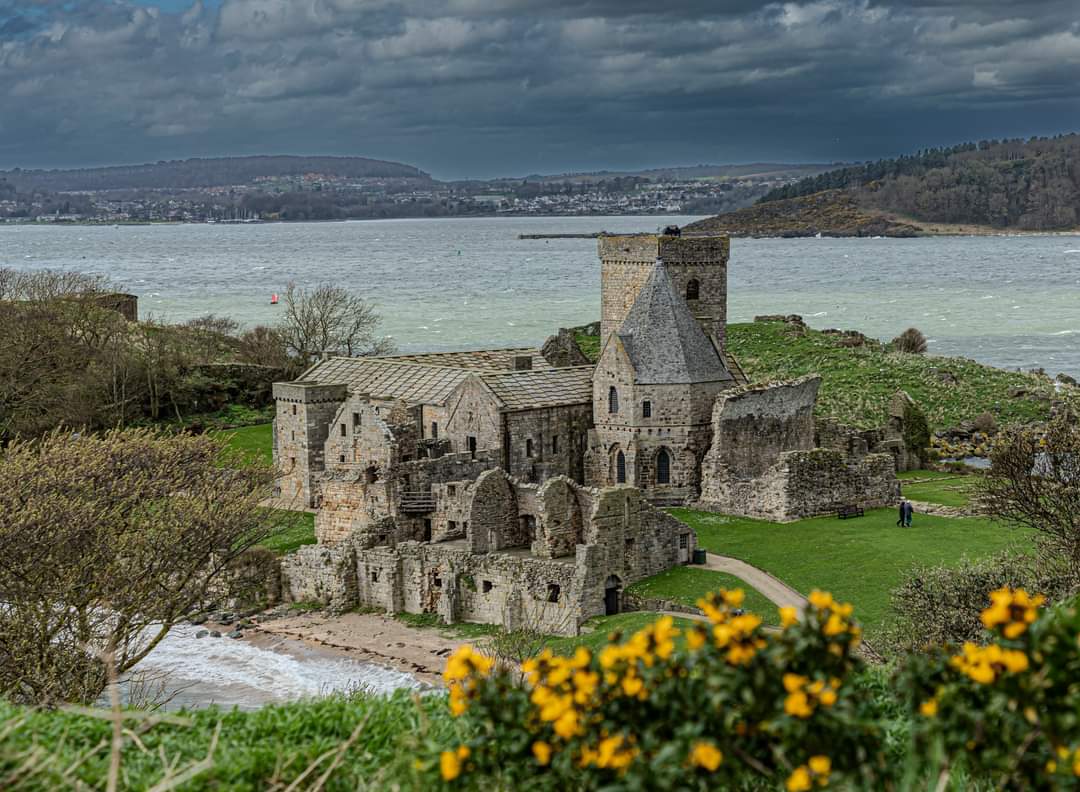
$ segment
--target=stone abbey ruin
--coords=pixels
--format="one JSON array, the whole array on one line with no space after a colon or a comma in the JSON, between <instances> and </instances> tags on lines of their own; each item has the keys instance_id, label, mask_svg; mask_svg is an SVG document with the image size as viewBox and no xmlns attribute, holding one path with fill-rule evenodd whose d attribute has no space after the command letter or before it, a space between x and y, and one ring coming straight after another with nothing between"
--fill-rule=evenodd
<instances>
[{"instance_id":1,"label":"stone abbey ruin","mask_svg":"<svg viewBox=\"0 0 1080 792\"><path fill-rule=\"evenodd\" d=\"M317 544L302 548L283 562L286 592L295 600L318 600L337 608L361 606L439 615L447 622L482 622L572 635L589 616L619 612L623 590L636 581L690 560L697 540L692 530L661 509L674 504L782 521L833 511L849 503L870 507L894 504L900 494L895 472L910 466L898 428L871 437L814 421L818 378L751 386L725 347L729 239L722 236L664 235L604 236L598 240L602 271L601 355L596 365L568 365L568 357L525 348L364 358L330 357L312 366L298 381L275 384L274 456L281 473L279 497L315 509Z\"/></svg>"}]
</instances>

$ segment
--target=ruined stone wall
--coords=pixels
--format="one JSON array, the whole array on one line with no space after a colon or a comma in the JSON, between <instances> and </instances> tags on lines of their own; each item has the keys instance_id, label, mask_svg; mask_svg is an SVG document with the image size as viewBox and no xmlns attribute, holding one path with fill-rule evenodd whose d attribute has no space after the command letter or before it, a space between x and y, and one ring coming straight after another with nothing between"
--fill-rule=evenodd
<instances>
[{"instance_id":1,"label":"ruined stone wall","mask_svg":"<svg viewBox=\"0 0 1080 792\"><path fill-rule=\"evenodd\" d=\"M727 266L730 250L729 238L723 236L687 237L637 235L599 237L598 247L601 264L601 344L621 325L645 282L656 259L662 257L678 293L685 295L691 279L699 281L699 299L688 299L688 305L706 334L716 339L719 350L723 353L726 343Z\"/></svg>"},{"instance_id":2,"label":"ruined stone wall","mask_svg":"<svg viewBox=\"0 0 1080 792\"><path fill-rule=\"evenodd\" d=\"M718 477L753 478L761 475L776 463L781 453L814 448L814 426L813 413L821 378L812 375L791 382L744 388L721 396L715 403L712 422L712 445L705 460L703 498L707 497L708 479Z\"/></svg>"},{"instance_id":3,"label":"ruined stone wall","mask_svg":"<svg viewBox=\"0 0 1080 792\"><path fill-rule=\"evenodd\" d=\"M345 386L300 382L274 384L273 388L276 410L274 425L274 461L279 473L277 486L279 498L293 500L298 506L309 507L317 506L314 478L325 469L324 445L333 419L346 395Z\"/></svg>"},{"instance_id":4,"label":"ruined stone wall","mask_svg":"<svg viewBox=\"0 0 1080 792\"><path fill-rule=\"evenodd\" d=\"M368 483L363 472L358 470L340 470L325 474L315 483L320 499L320 507L315 516L315 531L318 542L322 544L334 544L353 537L362 548L392 541L395 537L395 528L392 516L396 491L392 478L382 479Z\"/></svg>"},{"instance_id":5,"label":"ruined stone wall","mask_svg":"<svg viewBox=\"0 0 1080 792\"><path fill-rule=\"evenodd\" d=\"M339 611L357 605L356 553L355 548L347 542L333 547L321 545L306 545L281 558L282 593L285 600L295 602L319 602Z\"/></svg>"},{"instance_id":6,"label":"ruined stone wall","mask_svg":"<svg viewBox=\"0 0 1080 792\"><path fill-rule=\"evenodd\" d=\"M508 413L505 417L507 432L509 471L511 475L524 481L540 483L554 476L564 475L578 482L584 481L584 460L587 444L587 436L593 421L593 407L591 403L579 404Z\"/></svg>"},{"instance_id":7,"label":"ruined stone wall","mask_svg":"<svg viewBox=\"0 0 1080 792\"><path fill-rule=\"evenodd\" d=\"M690 528L647 502L640 491L633 488L611 488L598 491L584 529L585 543L577 547L576 563L581 586L581 617L585 619L605 612L605 592L610 584L621 591L636 581L689 561L696 543L696 536Z\"/></svg>"}]
</instances>

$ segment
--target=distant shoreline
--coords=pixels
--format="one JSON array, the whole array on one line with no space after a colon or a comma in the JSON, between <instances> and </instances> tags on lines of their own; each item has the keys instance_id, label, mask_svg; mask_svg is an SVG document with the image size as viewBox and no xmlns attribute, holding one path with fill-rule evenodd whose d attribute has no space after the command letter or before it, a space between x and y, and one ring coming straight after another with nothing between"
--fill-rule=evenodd
<instances>
[{"instance_id":1,"label":"distant shoreline","mask_svg":"<svg viewBox=\"0 0 1080 792\"><path fill-rule=\"evenodd\" d=\"M510 215L502 213L433 217L348 218L315 220L266 220L250 223L212 223L163 220L159 221L105 221L49 222L32 221L0 222L0 227L28 227L85 228L91 227L214 226L292 225L388 221L425 220L449 221L475 219L581 219L593 217L670 217L672 214L608 214ZM834 239L915 239L949 237L1033 237L1080 236L1080 228L1052 230L997 229L960 225L953 227L942 224L925 224L918 233L907 236L822 234L821 238ZM538 241L542 239L575 238L596 238L604 234L603 229L593 232L552 232L540 234L519 234L518 239ZM728 233L732 239L817 239L815 235L801 234L770 234ZM688 231L688 236L708 235Z\"/></svg>"}]
</instances>

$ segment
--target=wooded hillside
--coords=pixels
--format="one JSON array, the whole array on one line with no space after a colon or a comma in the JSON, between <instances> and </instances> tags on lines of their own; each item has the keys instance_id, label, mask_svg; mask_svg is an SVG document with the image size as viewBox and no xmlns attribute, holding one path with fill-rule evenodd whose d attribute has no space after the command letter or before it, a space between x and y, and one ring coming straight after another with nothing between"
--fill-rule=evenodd
<instances>
[{"instance_id":1,"label":"wooded hillside","mask_svg":"<svg viewBox=\"0 0 1080 792\"><path fill-rule=\"evenodd\" d=\"M803 179L794 184L771 191L759 200L760 204L807 196L829 190L847 191L865 209L900 215L928 223L967 224L1035 231L1074 228L1080 225L1080 133L1047 138L983 141L920 151L916 154L846 167Z\"/></svg>"}]
</instances>

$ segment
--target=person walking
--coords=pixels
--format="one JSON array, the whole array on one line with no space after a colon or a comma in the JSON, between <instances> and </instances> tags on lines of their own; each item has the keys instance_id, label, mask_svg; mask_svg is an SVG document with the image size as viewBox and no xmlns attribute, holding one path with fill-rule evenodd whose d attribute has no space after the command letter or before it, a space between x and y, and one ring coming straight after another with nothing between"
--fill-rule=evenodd
<instances>
[{"instance_id":1,"label":"person walking","mask_svg":"<svg viewBox=\"0 0 1080 792\"><path fill-rule=\"evenodd\" d=\"M897 527L903 527L905 522L905 509L907 501L905 499L901 498L899 505L898 519L896 523Z\"/></svg>"},{"instance_id":2,"label":"person walking","mask_svg":"<svg viewBox=\"0 0 1080 792\"><path fill-rule=\"evenodd\" d=\"M909 500L904 500L902 507L903 511L904 527L912 527L913 506Z\"/></svg>"}]
</instances>

